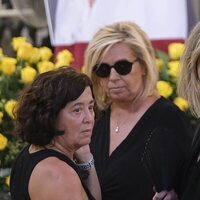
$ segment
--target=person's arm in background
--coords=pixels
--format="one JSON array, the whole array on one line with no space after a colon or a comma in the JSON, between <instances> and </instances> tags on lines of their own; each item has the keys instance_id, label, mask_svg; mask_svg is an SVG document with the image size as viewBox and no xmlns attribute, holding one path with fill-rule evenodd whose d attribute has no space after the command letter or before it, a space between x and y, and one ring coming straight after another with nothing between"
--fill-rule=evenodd
<instances>
[{"instance_id":1,"label":"person's arm in background","mask_svg":"<svg viewBox=\"0 0 200 200\"><path fill-rule=\"evenodd\" d=\"M96 200L100 200L102 199L101 194L101 190L98 178L95 167L95 160L93 165L93 162L92 165L90 169L88 171L89 175L88 176L84 181L91 193L95 198ZM86 146L79 148L76 152L76 153L75 157L78 162L79 163L81 164L86 163L94 157L90 151L89 145L86 145Z\"/></svg>"},{"instance_id":2,"label":"person's arm in background","mask_svg":"<svg viewBox=\"0 0 200 200\"><path fill-rule=\"evenodd\" d=\"M175 191L173 190L169 191L162 191L158 193L159 192L156 192L152 200L178 200L178 197Z\"/></svg>"},{"instance_id":3,"label":"person's arm in background","mask_svg":"<svg viewBox=\"0 0 200 200\"><path fill-rule=\"evenodd\" d=\"M92 7L95 1L96 0L88 0L90 7Z\"/></svg>"}]
</instances>

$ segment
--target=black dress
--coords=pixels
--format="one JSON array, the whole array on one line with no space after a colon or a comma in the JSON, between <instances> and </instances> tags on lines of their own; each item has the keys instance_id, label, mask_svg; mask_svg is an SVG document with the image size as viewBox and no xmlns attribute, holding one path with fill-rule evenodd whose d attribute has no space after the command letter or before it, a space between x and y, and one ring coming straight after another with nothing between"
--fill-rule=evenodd
<instances>
[{"instance_id":1,"label":"black dress","mask_svg":"<svg viewBox=\"0 0 200 200\"><path fill-rule=\"evenodd\" d=\"M61 160L65 162L75 170L79 176L81 180L82 184L89 199L93 200L94 199L90 193L88 189L87 189L82 181L83 177L81 176L84 175L77 167L73 161L63 154L58 152L54 150L48 149L43 150L30 154L29 151L29 144L28 146L24 148L15 161L12 168L11 175L10 188L11 196L12 200L30 200L30 197L28 191L28 186L30 177L35 166L42 160L48 157L56 157Z\"/></svg>"},{"instance_id":2,"label":"black dress","mask_svg":"<svg viewBox=\"0 0 200 200\"><path fill-rule=\"evenodd\" d=\"M141 160L143 156L147 142L152 132L159 127L169 130L174 134L174 138L180 147L174 150L176 151L180 151L181 166L176 175L177 182L174 186L179 191L179 179L182 172L181 168L186 160L191 143L193 131L185 114L169 101L161 97L148 109L121 144L114 150L109 157L110 129L110 109L104 111L95 125L91 142L91 150L94 156L95 161L95 165L101 186L103 199L107 199L146 200L150 200L154 194L153 189L154 184L142 161ZM170 149L170 144L168 144L168 145Z\"/></svg>"},{"instance_id":3,"label":"black dress","mask_svg":"<svg viewBox=\"0 0 200 200\"><path fill-rule=\"evenodd\" d=\"M197 128L196 128L194 140L191 151L191 156L188 163L186 171L184 174L186 174L185 178L183 181L182 195L180 199L183 200L200 200L200 123L199 123Z\"/></svg>"}]
</instances>

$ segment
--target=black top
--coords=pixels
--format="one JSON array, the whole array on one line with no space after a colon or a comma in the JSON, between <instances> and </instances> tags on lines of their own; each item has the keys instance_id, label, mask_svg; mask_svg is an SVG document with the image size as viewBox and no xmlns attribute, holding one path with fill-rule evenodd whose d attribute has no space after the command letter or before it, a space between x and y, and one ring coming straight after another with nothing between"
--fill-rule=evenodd
<instances>
[{"instance_id":1,"label":"black top","mask_svg":"<svg viewBox=\"0 0 200 200\"><path fill-rule=\"evenodd\" d=\"M191 151L191 156L188 163L186 173L185 171L186 177L185 175L185 180L183 180L183 187L182 191L183 193L181 199L182 200L199 200L200 198L200 122L196 128L194 140Z\"/></svg>"},{"instance_id":2,"label":"black top","mask_svg":"<svg viewBox=\"0 0 200 200\"><path fill-rule=\"evenodd\" d=\"M109 134L110 130L110 109L104 111L99 119L96 123L94 129L91 142L91 148L95 161L95 165L102 190L102 195L103 199L150 200L154 193L152 180L141 161L145 148L148 139L153 130L157 129L159 126L172 131L180 147L177 151L181 150L181 165L182 167L188 154L188 150L191 144L192 132L193 132L186 115L170 101L161 97L148 109L121 144L114 150L109 157L109 146L110 138ZM181 168L176 176L178 181L180 177ZM166 141L167 142L170 149L170 142ZM178 189L179 185L174 186Z\"/></svg>"},{"instance_id":3,"label":"black top","mask_svg":"<svg viewBox=\"0 0 200 200\"><path fill-rule=\"evenodd\" d=\"M43 160L48 157L55 157L65 162L66 162L66 164L70 166L76 171L80 178L83 186L89 199L94 199L90 193L88 189L87 189L82 181L83 177L82 176L82 172L78 169L76 165L73 161L63 154L54 150L48 149L43 150L33 153L29 154L29 146L25 147L16 159L13 165L11 173L10 189L11 195L12 200L30 200L30 197L28 191L28 186L30 177L35 166L42 160Z\"/></svg>"}]
</instances>

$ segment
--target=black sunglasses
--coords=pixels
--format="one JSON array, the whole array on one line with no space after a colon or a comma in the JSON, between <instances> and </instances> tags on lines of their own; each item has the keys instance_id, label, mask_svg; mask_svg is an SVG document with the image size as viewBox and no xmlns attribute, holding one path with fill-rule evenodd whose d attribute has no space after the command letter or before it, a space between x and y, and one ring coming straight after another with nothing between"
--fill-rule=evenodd
<instances>
[{"instance_id":1,"label":"black sunglasses","mask_svg":"<svg viewBox=\"0 0 200 200\"><path fill-rule=\"evenodd\" d=\"M111 70L111 68L114 68L118 74L122 75L126 75L131 72L133 64L139 60L137 59L136 59L132 62L130 62L126 60L122 60L118 61L113 65L111 65L104 63L98 64L93 67L93 72L95 72L95 74L99 77L100 77L104 78L109 77Z\"/></svg>"}]
</instances>

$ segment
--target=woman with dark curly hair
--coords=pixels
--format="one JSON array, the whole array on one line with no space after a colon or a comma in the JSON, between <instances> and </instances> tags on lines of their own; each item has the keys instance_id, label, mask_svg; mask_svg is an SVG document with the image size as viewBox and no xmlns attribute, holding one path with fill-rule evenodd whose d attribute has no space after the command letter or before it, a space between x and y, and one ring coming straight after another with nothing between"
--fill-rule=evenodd
<instances>
[{"instance_id":1,"label":"woman with dark curly hair","mask_svg":"<svg viewBox=\"0 0 200 200\"><path fill-rule=\"evenodd\" d=\"M42 200L69 199L93 199L94 195L96 199L100 199L100 192L99 185L94 166L94 160L89 148L90 139L94 123L94 102L90 79L85 75L77 72L70 68L63 67L58 69L41 74L34 80L32 84L28 85L21 95L15 112L16 118L15 131L28 145L22 151L17 158L12 167L10 188L11 192L11 196L13 200L38 199ZM84 171L91 173L86 182L83 180ZM77 150L80 152L76 154L76 163L74 160Z\"/></svg>"}]
</instances>

